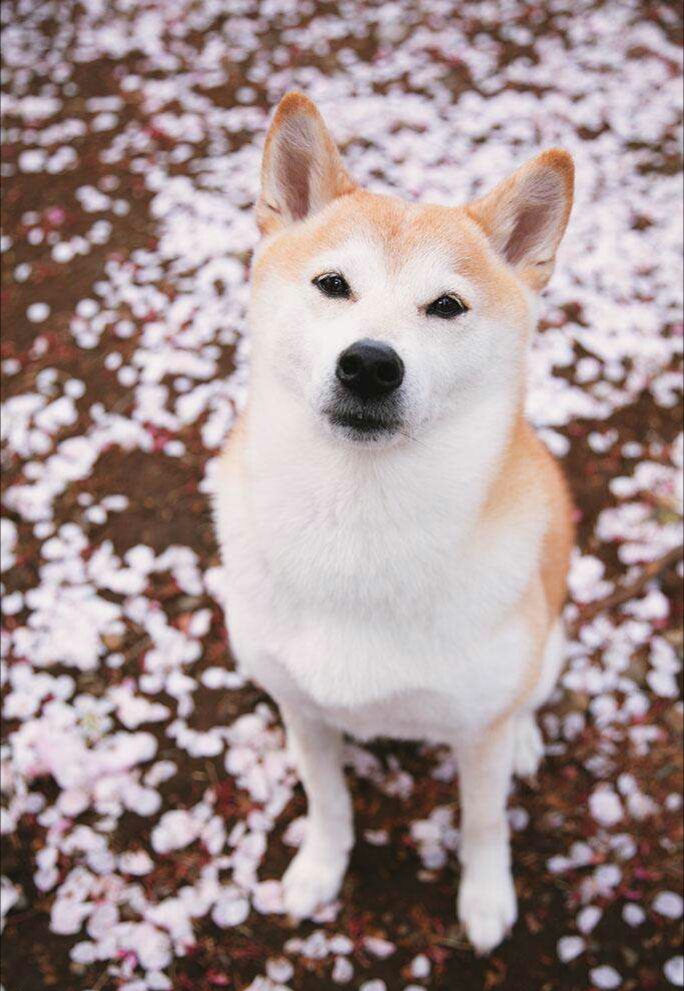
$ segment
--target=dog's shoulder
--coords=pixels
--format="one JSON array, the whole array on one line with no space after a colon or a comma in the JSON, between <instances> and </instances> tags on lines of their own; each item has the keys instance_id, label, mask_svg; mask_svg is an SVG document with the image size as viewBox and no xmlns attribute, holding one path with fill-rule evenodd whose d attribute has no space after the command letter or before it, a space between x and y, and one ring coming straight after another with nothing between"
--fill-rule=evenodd
<instances>
[{"instance_id":1,"label":"dog's shoulder","mask_svg":"<svg viewBox=\"0 0 684 991\"><path fill-rule=\"evenodd\" d=\"M545 504L549 505L552 517L571 514L571 500L565 479L560 466L531 426L523 417L518 416L493 477L482 511L483 521L492 521L515 512L516 507L534 504L541 496Z\"/></svg>"},{"instance_id":2,"label":"dog's shoulder","mask_svg":"<svg viewBox=\"0 0 684 991\"><path fill-rule=\"evenodd\" d=\"M552 614L556 614L562 606L566 591L566 580L572 548L575 540L574 507L568 486L561 467L532 427L521 416L515 427L492 484L482 512L481 525L485 527L510 526L522 516L543 515L542 537L540 549L540 571L544 594Z\"/></svg>"}]
</instances>

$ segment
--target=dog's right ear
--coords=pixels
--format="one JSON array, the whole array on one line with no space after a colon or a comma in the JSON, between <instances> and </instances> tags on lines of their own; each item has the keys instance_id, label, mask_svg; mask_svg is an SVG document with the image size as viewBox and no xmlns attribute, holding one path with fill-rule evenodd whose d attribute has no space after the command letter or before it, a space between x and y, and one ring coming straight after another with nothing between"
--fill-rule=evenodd
<instances>
[{"instance_id":1,"label":"dog's right ear","mask_svg":"<svg viewBox=\"0 0 684 991\"><path fill-rule=\"evenodd\" d=\"M314 103L301 93L291 92L282 99L277 108L266 139L262 169L262 184L256 212L258 224L262 234L271 234L293 223L316 213L337 197L353 191L356 187L344 168L339 152Z\"/></svg>"},{"instance_id":2,"label":"dog's right ear","mask_svg":"<svg viewBox=\"0 0 684 991\"><path fill-rule=\"evenodd\" d=\"M550 149L538 155L485 196L467 206L467 212L484 230L493 246L518 273L522 280L535 291L540 291L548 282L553 270L557 250L568 221L573 199L574 166L571 156L563 149Z\"/></svg>"}]
</instances>

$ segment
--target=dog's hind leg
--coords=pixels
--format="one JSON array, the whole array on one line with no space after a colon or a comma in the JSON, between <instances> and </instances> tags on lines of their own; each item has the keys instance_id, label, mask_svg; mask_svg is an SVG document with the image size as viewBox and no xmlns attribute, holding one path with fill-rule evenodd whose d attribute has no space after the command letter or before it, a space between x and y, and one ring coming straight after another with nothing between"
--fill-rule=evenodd
<instances>
[{"instance_id":1,"label":"dog's hind leg","mask_svg":"<svg viewBox=\"0 0 684 991\"><path fill-rule=\"evenodd\" d=\"M516 719L514 751L514 771L517 776L523 778L532 778L536 775L544 753L544 745L542 735L537 723L535 713L523 712Z\"/></svg>"},{"instance_id":2,"label":"dog's hind leg","mask_svg":"<svg viewBox=\"0 0 684 991\"><path fill-rule=\"evenodd\" d=\"M296 761L309 806L305 836L302 845L283 878L285 908L290 915L297 918L308 917L321 905L332 901L340 891L353 842L353 809L344 776L342 759L343 735L322 722L305 718L287 706L282 712L290 747Z\"/></svg>"},{"instance_id":3,"label":"dog's hind leg","mask_svg":"<svg viewBox=\"0 0 684 991\"><path fill-rule=\"evenodd\" d=\"M547 702L553 691L562 667L565 655L565 640L562 622L559 620L552 629L545 644L540 680L528 705L515 718L514 771L518 777L535 777L544 753L543 738L537 723L536 711Z\"/></svg>"}]
</instances>

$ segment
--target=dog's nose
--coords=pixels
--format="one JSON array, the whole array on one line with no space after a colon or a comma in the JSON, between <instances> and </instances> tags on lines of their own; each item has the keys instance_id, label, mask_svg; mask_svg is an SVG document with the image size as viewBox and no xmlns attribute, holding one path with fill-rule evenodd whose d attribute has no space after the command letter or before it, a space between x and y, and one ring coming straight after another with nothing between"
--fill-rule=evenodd
<instances>
[{"instance_id":1,"label":"dog's nose","mask_svg":"<svg viewBox=\"0 0 684 991\"><path fill-rule=\"evenodd\" d=\"M338 358L336 376L344 387L362 399L373 399L389 394L400 386L404 377L404 365L400 357L392 347L381 342L365 339L356 342L343 351Z\"/></svg>"}]
</instances>

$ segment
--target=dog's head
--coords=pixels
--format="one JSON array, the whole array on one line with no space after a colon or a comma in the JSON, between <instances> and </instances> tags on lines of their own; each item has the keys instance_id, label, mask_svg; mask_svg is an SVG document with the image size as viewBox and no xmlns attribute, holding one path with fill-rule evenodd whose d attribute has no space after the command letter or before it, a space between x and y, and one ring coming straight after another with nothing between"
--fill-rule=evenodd
<instances>
[{"instance_id":1,"label":"dog's head","mask_svg":"<svg viewBox=\"0 0 684 991\"><path fill-rule=\"evenodd\" d=\"M313 102L294 92L280 102L267 136L257 217L264 239L255 259L251 317L255 330L255 372L275 377L293 400L307 410L323 429L347 443L387 443L414 436L429 424L452 415L477 392L494 389L522 395L525 347L535 320L536 294L547 284L571 208L573 183L573 159L561 149L543 152L485 196L464 207L417 205L361 190L347 174L338 151Z\"/></svg>"}]
</instances>

